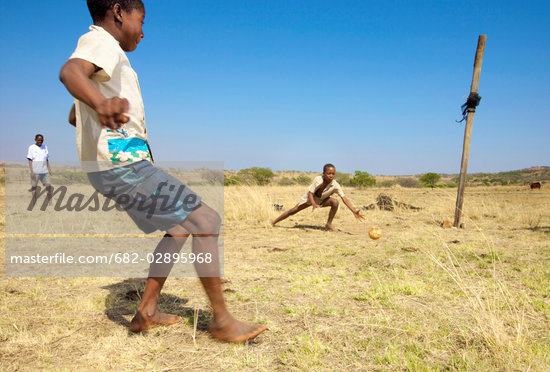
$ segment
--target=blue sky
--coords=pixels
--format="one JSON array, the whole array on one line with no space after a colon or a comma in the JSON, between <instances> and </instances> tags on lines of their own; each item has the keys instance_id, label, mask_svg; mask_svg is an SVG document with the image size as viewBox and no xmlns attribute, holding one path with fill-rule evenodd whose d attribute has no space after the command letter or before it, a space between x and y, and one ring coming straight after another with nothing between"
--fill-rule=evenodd
<instances>
[{"instance_id":1,"label":"blue sky","mask_svg":"<svg viewBox=\"0 0 550 372\"><path fill-rule=\"evenodd\" d=\"M156 159L166 161L223 161L226 170L259 166L279 170L318 171L326 161L334 163L340 172L360 170L375 174L395 175L431 172L459 173L465 125L454 122L460 118L460 107L469 93L478 34L488 34L479 89L482 100L475 115L468 172L506 171L550 163L550 1L324 1L274 0L268 1L146 0L145 37L135 51L127 54L139 77L145 105L148 135ZM72 99L58 80L59 69L73 51L79 36L87 31L91 21L84 1L0 1L0 41L3 65L0 71L0 113L1 123L0 160L23 161L36 132L43 133L52 157L52 163L77 160L73 129L66 120Z\"/></svg>"}]
</instances>

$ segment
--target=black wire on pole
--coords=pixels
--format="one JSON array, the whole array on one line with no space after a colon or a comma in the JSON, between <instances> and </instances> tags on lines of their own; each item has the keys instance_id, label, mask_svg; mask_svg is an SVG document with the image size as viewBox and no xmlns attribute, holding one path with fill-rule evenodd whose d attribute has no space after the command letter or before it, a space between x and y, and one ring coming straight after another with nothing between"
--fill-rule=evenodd
<instances>
[{"instance_id":1,"label":"black wire on pole","mask_svg":"<svg viewBox=\"0 0 550 372\"><path fill-rule=\"evenodd\" d=\"M471 92L467 100L461 107L463 116L461 120L456 120L456 122L460 123L466 120L468 111L469 112L475 112L476 107L479 105L481 98L477 92Z\"/></svg>"}]
</instances>

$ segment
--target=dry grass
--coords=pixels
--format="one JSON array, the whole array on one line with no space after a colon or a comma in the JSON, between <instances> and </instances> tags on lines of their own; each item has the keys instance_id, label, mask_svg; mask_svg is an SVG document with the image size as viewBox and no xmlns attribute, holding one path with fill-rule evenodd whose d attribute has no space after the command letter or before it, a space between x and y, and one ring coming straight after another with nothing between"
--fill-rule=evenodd
<instances>
[{"instance_id":1,"label":"dry grass","mask_svg":"<svg viewBox=\"0 0 550 372\"><path fill-rule=\"evenodd\" d=\"M367 222L357 222L342 203L334 223L341 230L338 234L322 231L328 210L306 210L271 228L268 222L279 214L271 205L283 204L286 210L294 205L307 187L301 186L238 187L225 188L225 260L226 296L231 311L241 319L268 324L269 328L258 340L245 345L228 345L211 340L205 330L210 315L208 303L196 278L169 278L161 300L161 308L182 315L183 323L137 335L128 332L127 324L136 307L143 280L123 278L0 278L0 357L2 370L125 370L207 370L383 370L504 370L541 371L550 370L550 193L547 188L533 192L514 187L467 188L465 196L464 229L442 229L440 223L453 217L457 189L344 189L356 207L372 204L381 191L399 201L423 208L419 211L366 211ZM382 228L384 235L379 241L369 240L366 229L374 224ZM5 217L3 212L0 221L4 229ZM1 238L4 250L6 233Z\"/></svg>"}]
</instances>

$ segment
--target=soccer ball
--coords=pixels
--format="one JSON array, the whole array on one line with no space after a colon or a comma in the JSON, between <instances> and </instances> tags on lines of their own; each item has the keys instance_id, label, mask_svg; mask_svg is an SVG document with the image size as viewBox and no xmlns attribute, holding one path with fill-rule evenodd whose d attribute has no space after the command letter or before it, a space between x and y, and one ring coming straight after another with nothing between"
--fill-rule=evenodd
<instances>
[{"instance_id":1,"label":"soccer ball","mask_svg":"<svg viewBox=\"0 0 550 372\"><path fill-rule=\"evenodd\" d=\"M379 227L375 226L369 230L369 237L374 240L375 240L379 239L382 235L382 231Z\"/></svg>"}]
</instances>

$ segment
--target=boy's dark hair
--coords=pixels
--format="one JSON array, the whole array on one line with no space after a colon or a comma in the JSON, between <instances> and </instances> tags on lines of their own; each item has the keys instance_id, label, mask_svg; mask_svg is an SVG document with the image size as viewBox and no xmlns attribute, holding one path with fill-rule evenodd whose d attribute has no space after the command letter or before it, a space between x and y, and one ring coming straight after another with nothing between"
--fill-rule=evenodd
<instances>
[{"instance_id":1,"label":"boy's dark hair","mask_svg":"<svg viewBox=\"0 0 550 372\"><path fill-rule=\"evenodd\" d=\"M329 163L328 163L324 165L323 169L323 173L325 173L328 167L329 168L334 168L335 170L335 166L333 164Z\"/></svg>"},{"instance_id":2,"label":"boy's dark hair","mask_svg":"<svg viewBox=\"0 0 550 372\"><path fill-rule=\"evenodd\" d=\"M87 0L87 5L91 16L94 22L95 23L103 21L108 10L113 8L114 5L118 3L125 12L130 12L135 9L144 9L144 5L142 0Z\"/></svg>"},{"instance_id":3,"label":"boy's dark hair","mask_svg":"<svg viewBox=\"0 0 550 372\"><path fill-rule=\"evenodd\" d=\"M44 138L45 137L41 134L36 134L34 139L36 140L39 136L40 137Z\"/></svg>"}]
</instances>

